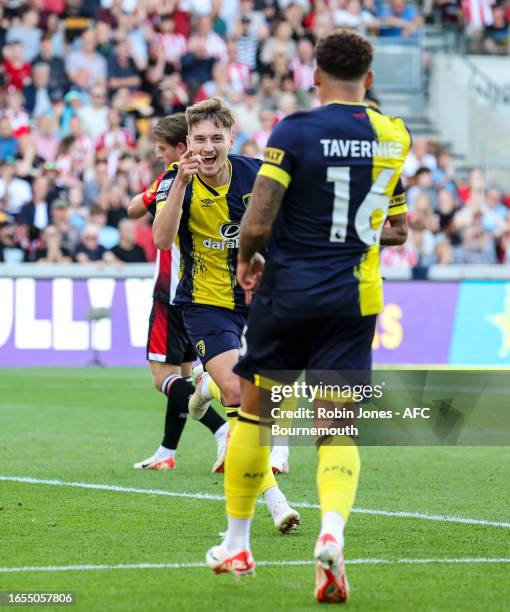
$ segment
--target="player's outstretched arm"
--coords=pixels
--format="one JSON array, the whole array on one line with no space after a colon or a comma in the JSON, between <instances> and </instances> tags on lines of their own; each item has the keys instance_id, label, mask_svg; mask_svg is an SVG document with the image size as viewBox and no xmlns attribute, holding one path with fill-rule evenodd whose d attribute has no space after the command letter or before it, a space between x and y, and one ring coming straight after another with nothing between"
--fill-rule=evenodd
<instances>
[{"instance_id":1,"label":"player's outstretched arm","mask_svg":"<svg viewBox=\"0 0 510 612\"><path fill-rule=\"evenodd\" d=\"M184 198L187 186L192 181L193 177L199 170L200 156L193 156L192 151L186 151L180 159L179 167L166 201L162 207L158 208L153 227L153 233L155 246L162 250L167 250L171 248L177 236L181 217Z\"/></svg>"},{"instance_id":2,"label":"player's outstretched arm","mask_svg":"<svg viewBox=\"0 0 510 612\"><path fill-rule=\"evenodd\" d=\"M128 217L135 219L142 217L147 213L147 209L143 201L143 193L140 193L132 198L128 207L127 210Z\"/></svg>"},{"instance_id":3,"label":"player's outstretched arm","mask_svg":"<svg viewBox=\"0 0 510 612\"><path fill-rule=\"evenodd\" d=\"M380 241L381 246L401 245L406 242L408 234L407 214L392 215L387 218L388 227L386 224L382 231Z\"/></svg>"}]
</instances>

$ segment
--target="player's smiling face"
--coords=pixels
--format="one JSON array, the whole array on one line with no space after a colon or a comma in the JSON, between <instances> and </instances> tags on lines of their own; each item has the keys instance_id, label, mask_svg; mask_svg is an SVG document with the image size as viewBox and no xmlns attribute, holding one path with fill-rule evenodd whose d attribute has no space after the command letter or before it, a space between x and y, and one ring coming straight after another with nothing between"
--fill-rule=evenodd
<instances>
[{"instance_id":1,"label":"player's smiling face","mask_svg":"<svg viewBox=\"0 0 510 612\"><path fill-rule=\"evenodd\" d=\"M211 179L217 179L216 184L225 184L228 180L228 171L227 156L233 145L233 136L231 130L222 126L218 126L212 120L205 120L192 127L188 139L188 145L194 155L201 155L200 173L204 178Z\"/></svg>"}]
</instances>

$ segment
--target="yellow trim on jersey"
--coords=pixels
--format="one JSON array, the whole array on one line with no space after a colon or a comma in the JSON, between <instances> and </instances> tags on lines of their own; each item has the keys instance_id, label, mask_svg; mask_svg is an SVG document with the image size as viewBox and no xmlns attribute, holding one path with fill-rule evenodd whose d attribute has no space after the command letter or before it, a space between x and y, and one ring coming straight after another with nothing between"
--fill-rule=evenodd
<instances>
[{"instance_id":1,"label":"yellow trim on jersey","mask_svg":"<svg viewBox=\"0 0 510 612\"><path fill-rule=\"evenodd\" d=\"M270 164L264 163L260 168L257 175L270 178L281 184L283 187L287 188L291 181L291 176L284 170Z\"/></svg>"},{"instance_id":2,"label":"yellow trim on jersey","mask_svg":"<svg viewBox=\"0 0 510 612\"><path fill-rule=\"evenodd\" d=\"M391 199L401 174L403 165L408 153L411 142L410 136L401 119L384 115L367 107L367 113L376 135L377 141L382 142L396 142L402 144L401 155L398 157L386 157L374 156L373 160L372 183L374 183L381 172L387 168L393 168L396 170L384 193Z\"/></svg>"},{"instance_id":3,"label":"yellow trim on jersey","mask_svg":"<svg viewBox=\"0 0 510 612\"><path fill-rule=\"evenodd\" d=\"M408 212L406 195L405 192L398 195L392 197L390 201L388 212L388 217L406 213Z\"/></svg>"},{"instance_id":4,"label":"yellow trim on jersey","mask_svg":"<svg viewBox=\"0 0 510 612\"><path fill-rule=\"evenodd\" d=\"M404 215L407 211L407 198L405 192L392 197L390 201L390 206L388 210L388 217L392 217L395 215Z\"/></svg>"},{"instance_id":5,"label":"yellow trim on jersey","mask_svg":"<svg viewBox=\"0 0 510 612\"><path fill-rule=\"evenodd\" d=\"M355 267L354 274L358 281L360 311L362 316L377 314L383 311L382 279L380 274L379 257L379 245L372 245L367 250L363 256L359 265Z\"/></svg>"},{"instance_id":6,"label":"yellow trim on jersey","mask_svg":"<svg viewBox=\"0 0 510 612\"><path fill-rule=\"evenodd\" d=\"M405 202L400 202L400 196L393 197L395 189L402 172L403 165L411 144L411 138L402 120L384 115L368 107L366 111L378 142L390 142L402 144L399 156L374 156L372 160L372 184L376 181L382 171L388 169L394 169L394 173L385 189L384 193L388 199L383 214L383 218L405 212L407 208ZM383 309L382 279L380 274L379 255L379 245L372 245L367 251L354 272L359 281L359 300L361 315L379 314ZM392 201L398 205L391 207Z\"/></svg>"},{"instance_id":7,"label":"yellow trim on jersey","mask_svg":"<svg viewBox=\"0 0 510 612\"><path fill-rule=\"evenodd\" d=\"M389 208L387 216L389 217L407 213L408 211L407 205L404 202L404 204Z\"/></svg>"}]
</instances>

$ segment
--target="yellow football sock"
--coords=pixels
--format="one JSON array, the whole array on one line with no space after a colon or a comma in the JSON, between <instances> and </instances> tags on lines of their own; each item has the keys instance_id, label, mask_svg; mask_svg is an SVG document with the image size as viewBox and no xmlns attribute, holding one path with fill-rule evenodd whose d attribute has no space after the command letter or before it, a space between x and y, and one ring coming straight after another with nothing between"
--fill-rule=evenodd
<instances>
[{"instance_id":1,"label":"yellow football sock","mask_svg":"<svg viewBox=\"0 0 510 612\"><path fill-rule=\"evenodd\" d=\"M270 488L274 487L278 487L278 485L270 463L270 452L268 452L267 457L268 469L263 480L262 481L260 489L260 493L264 494L263 493ZM269 447L267 451L270 451Z\"/></svg>"},{"instance_id":2,"label":"yellow football sock","mask_svg":"<svg viewBox=\"0 0 510 612\"><path fill-rule=\"evenodd\" d=\"M225 410L229 423L230 430L231 434L235 428L236 421L238 414L239 406L224 406L222 403L221 392L218 386L210 376L209 381L207 385L209 392L213 399L217 401L222 404Z\"/></svg>"},{"instance_id":3,"label":"yellow football sock","mask_svg":"<svg viewBox=\"0 0 510 612\"><path fill-rule=\"evenodd\" d=\"M220 390L218 386L211 377L209 377L209 381L207 385L208 390L213 399L215 399L221 403L221 394Z\"/></svg>"},{"instance_id":4,"label":"yellow football sock","mask_svg":"<svg viewBox=\"0 0 510 612\"><path fill-rule=\"evenodd\" d=\"M332 511L339 512L347 520L353 506L358 483L360 468L360 460L358 448L353 440L347 437L336 437L326 439L318 448L319 459L317 473L317 484L322 514Z\"/></svg>"},{"instance_id":5,"label":"yellow football sock","mask_svg":"<svg viewBox=\"0 0 510 612\"><path fill-rule=\"evenodd\" d=\"M245 519L253 517L257 497L269 471L272 475L269 463L269 446L260 445L259 421L257 417L240 412L240 417L231 436L227 453L225 469L225 490L227 502L227 513L230 518Z\"/></svg>"},{"instance_id":6,"label":"yellow football sock","mask_svg":"<svg viewBox=\"0 0 510 612\"><path fill-rule=\"evenodd\" d=\"M236 427L237 422L238 418L239 406L224 406L228 421L229 425L230 435L232 435Z\"/></svg>"}]
</instances>

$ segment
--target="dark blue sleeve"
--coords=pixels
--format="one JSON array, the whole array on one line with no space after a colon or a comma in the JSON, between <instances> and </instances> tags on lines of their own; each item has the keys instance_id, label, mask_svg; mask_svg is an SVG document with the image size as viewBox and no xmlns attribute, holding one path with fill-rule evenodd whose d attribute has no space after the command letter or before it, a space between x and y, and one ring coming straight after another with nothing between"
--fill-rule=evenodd
<instances>
[{"instance_id":1,"label":"dark blue sleeve","mask_svg":"<svg viewBox=\"0 0 510 612\"><path fill-rule=\"evenodd\" d=\"M292 177L296 162L299 157L301 143L299 123L295 120L284 119L275 126L269 138L264 154L264 162L278 167L283 170Z\"/></svg>"}]
</instances>

